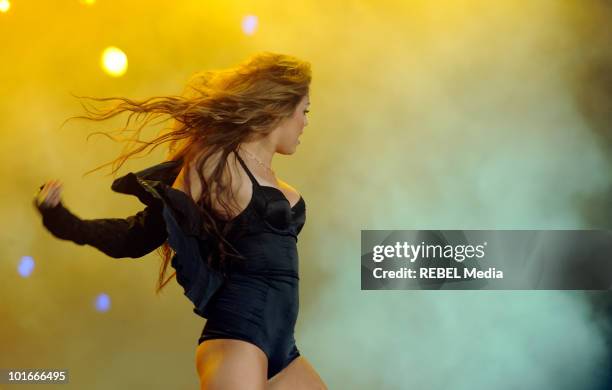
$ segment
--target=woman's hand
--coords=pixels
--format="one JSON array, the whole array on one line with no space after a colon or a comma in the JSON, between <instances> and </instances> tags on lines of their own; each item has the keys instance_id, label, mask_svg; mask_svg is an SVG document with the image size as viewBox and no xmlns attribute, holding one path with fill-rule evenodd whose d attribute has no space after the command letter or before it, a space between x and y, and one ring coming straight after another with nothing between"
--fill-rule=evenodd
<instances>
[{"instance_id":1,"label":"woman's hand","mask_svg":"<svg viewBox=\"0 0 612 390\"><path fill-rule=\"evenodd\" d=\"M35 198L37 207L46 209L55 207L61 200L62 183L58 180L48 180L43 186L38 193Z\"/></svg>"}]
</instances>

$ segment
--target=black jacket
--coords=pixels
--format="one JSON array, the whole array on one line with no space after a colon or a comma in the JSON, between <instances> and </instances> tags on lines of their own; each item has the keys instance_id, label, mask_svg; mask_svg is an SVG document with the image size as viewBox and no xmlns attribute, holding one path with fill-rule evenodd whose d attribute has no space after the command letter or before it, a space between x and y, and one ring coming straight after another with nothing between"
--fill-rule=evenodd
<instances>
[{"instance_id":1,"label":"black jacket","mask_svg":"<svg viewBox=\"0 0 612 390\"><path fill-rule=\"evenodd\" d=\"M114 181L111 187L113 191L135 195L148 206L134 215L124 218L82 219L75 215L61 202L53 208L43 208L38 206L35 199L34 204L41 215L43 224L55 237L65 240L69 240L80 245L89 245L98 249L109 256L115 258L136 258L144 256L160 246L166 241L168 235L162 213L163 203L146 194L135 185L134 176L146 180L160 181L171 186L180 170L179 162L165 162L136 173L130 173Z\"/></svg>"},{"instance_id":2,"label":"black jacket","mask_svg":"<svg viewBox=\"0 0 612 390\"><path fill-rule=\"evenodd\" d=\"M55 237L82 245L89 245L114 258L136 258L144 256L162 245L166 240L175 252L171 265L176 271L177 281L185 288L185 294L195 305L194 312L206 318L206 304L221 285L224 279L222 273L210 267L206 261L210 246L210 238L204 231L199 208L188 195L171 187L181 169L182 160L164 162L135 173L131 172L115 180L111 187L112 191L136 196L146 207L134 215L124 218L82 219L74 214L60 202L54 208L40 208L34 199L34 205L42 216L42 223Z\"/></svg>"}]
</instances>

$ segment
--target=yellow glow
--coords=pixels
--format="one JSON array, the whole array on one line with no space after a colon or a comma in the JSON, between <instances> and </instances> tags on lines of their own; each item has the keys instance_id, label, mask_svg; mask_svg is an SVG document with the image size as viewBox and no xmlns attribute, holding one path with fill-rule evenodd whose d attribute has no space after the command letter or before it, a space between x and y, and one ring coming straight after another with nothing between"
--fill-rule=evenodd
<instances>
[{"instance_id":1,"label":"yellow glow","mask_svg":"<svg viewBox=\"0 0 612 390\"><path fill-rule=\"evenodd\" d=\"M7 12L10 8L10 2L7 0L0 0L0 12Z\"/></svg>"},{"instance_id":2,"label":"yellow glow","mask_svg":"<svg viewBox=\"0 0 612 390\"><path fill-rule=\"evenodd\" d=\"M81 0L81 3L88 5L93 5L95 2L95 0Z\"/></svg>"},{"instance_id":3,"label":"yellow glow","mask_svg":"<svg viewBox=\"0 0 612 390\"><path fill-rule=\"evenodd\" d=\"M125 53L120 49L116 47L109 47L104 50L101 59L101 65L104 71L111 76L116 77L122 76L126 72L128 63L127 57Z\"/></svg>"}]
</instances>

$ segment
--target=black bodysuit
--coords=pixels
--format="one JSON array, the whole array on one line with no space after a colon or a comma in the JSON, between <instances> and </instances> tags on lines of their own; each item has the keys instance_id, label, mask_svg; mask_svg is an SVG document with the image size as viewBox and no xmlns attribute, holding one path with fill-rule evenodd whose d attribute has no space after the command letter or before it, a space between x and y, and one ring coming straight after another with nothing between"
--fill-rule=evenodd
<instances>
[{"instance_id":1,"label":"black bodysuit","mask_svg":"<svg viewBox=\"0 0 612 390\"><path fill-rule=\"evenodd\" d=\"M80 245L88 244L115 258L144 256L167 241L175 252L171 263L185 294L193 303L195 313L208 319L198 342L219 338L244 340L258 346L268 357L268 379L278 373L300 354L294 340L294 330L299 308L297 238L305 222L305 202L302 196L293 207L278 188L260 185L241 158L235 154L252 182L252 197L246 208L231 221L229 232L226 238L246 260L233 259L221 270L210 266L205 260L210 252L212 238L204 231L201 211L189 195L171 186L182 167L182 161L168 161L135 173L130 173L115 180L111 188L117 192L135 195L146 205L145 209L127 218L79 219L60 203L51 209L38 208L43 217L43 225L56 237L72 241Z\"/></svg>"}]
</instances>

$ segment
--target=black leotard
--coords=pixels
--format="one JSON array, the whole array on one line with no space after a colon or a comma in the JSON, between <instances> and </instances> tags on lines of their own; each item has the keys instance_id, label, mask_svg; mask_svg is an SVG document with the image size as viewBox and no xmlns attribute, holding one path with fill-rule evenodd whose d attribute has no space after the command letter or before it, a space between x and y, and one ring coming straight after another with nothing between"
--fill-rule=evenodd
<instances>
[{"instance_id":1,"label":"black leotard","mask_svg":"<svg viewBox=\"0 0 612 390\"><path fill-rule=\"evenodd\" d=\"M252 182L252 197L247 207L233 219L227 239L247 260L232 260L223 272L212 267L204 260L210 252L210 236L204 231L201 212L191 197L181 191L171 187L182 166L182 160L164 162L135 173L130 173L115 180L111 188L116 192L134 195L146 205L145 209L128 218L82 219L71 213L61 202L53 208L36 208L42 213L44 226L55 236L81 245L88 244L115 258L144 256L167 241L175 252L171 264L176 271L177 280L184 289L184 293L194 303L194 313L208 319L198 342L216 338L239 339L252 343L261 349L268 357L268 378L274 376L299 355L294 338L294 328L298 313L298 265L297 238L305 222L305 202L302 196L293 207L279 189L259 184L242 159L235 154Z\"/></svg>"},{"instance_id":2,"label":"black leotard","mask_svg":"<svg viewBox=\"0 0 612 390\"><path fill-rule=\"evenodd\" d=\"M298 289L298 255L296 243L298 235L305 222L305 203L302 196L293 207L279 189L259 184L242 159L237 155L239 160L252 182L252 198L245 210L237 216L235 221L236 229L230 235L229 241L247 260L243 262L233 260L229 279L213 297L207 307L208 321L203 330L200 342L211 339L224 338L238 339L250 342L261 348L268 358L268 377L275 375L299 355L294 338L294 327L297 319L299 298Z\"/></svg>"}]
</instances>

